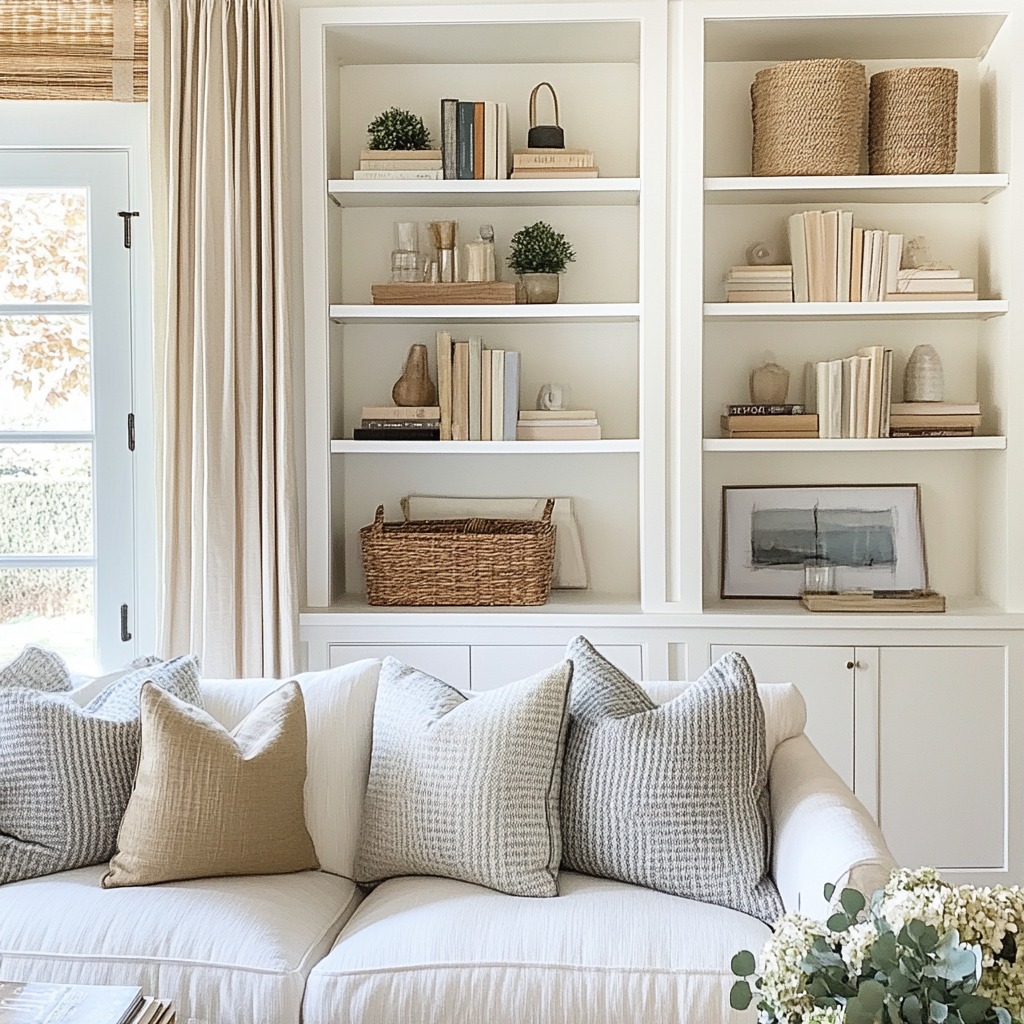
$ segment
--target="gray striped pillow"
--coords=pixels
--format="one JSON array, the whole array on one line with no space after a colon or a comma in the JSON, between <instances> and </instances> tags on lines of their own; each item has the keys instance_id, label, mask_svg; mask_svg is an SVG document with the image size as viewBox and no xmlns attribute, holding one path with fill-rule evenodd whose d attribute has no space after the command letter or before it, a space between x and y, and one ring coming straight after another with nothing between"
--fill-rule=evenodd
<instances>
[{"instance_id":1,"label":"gray striped pillow","mask_svg":"<svg viewBox=\"0 0 1024 1024\"><path fill-rule=\"evenodd\" d=\"M54 692L67 692L72 684L70 673L67 666L61 657L53 651L33 645L27 645L14 660L0 668L0 689L15 687L24 687L39 691Z\"/></svg>"},{"instance_id":2,"label":"gray striped pillow","mask_svg":"<svg viewBox=\"0 0 1024 1024\"><path fill-rule=\"evenodd\" d=\"M540 897L555 896L560 857L559 794L571 665L566 662L524 680L468 698L451 686L389 657L381 666L374 714L372 750L356 876L361 883L370 884L401 875L435 875L472 882L513 895Z\"/></svg>"},{"instance_id":3,"label":"gray striped pillow","mask_svg":"<svg viewBox=\"0 0 1024 1024\"><path fill-rule=\"evenodd\" d=\"M68 695L21 688L0 690L0 884L106 861L114 852L119 824L130 796L140 748L139 691L147 679L186 701L201 706L198 659L190 655L132 672L116 681L85 708L79 707Z\"/></svg>"},{"instance_id":4,"label":"gray striped pillow","mask_svg":"<svg viewBox=\"0 0 1024 1024\"><path fill-rule=\"evenodd\" d=\"M612 878L742 911L770 923L783 913L781 899L769 873L771 844L764 714L752 673L744 658L733 652L720 659L677 699L657 706L643 689L604 659L584 637L575 637L566 651L574 666L562 794L563 866L586 874Z\"/></svg>"}]
</instances>

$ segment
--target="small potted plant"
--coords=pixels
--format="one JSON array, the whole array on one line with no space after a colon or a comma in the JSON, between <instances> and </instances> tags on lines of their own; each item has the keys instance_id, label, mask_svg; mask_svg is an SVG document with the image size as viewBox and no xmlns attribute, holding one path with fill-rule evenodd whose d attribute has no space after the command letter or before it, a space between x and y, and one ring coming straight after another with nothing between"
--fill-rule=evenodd
<instances>
[{"instance_id":1,"label":"small potted plant","mask_svg":"<svg viewBox=\"0 0 1024 1024\"><path fill-rule=\"evenodd\" d=\"M431 136L421 116L397 107L391 107L375 117L367 127L369 149L378 152L401 152L429 150L431 146Z\"/></svg>"},{"instance_id":2,"label":"small potted plant","mask_svg":"<svg viewBox=\"0 0 1024 1024\"><path fill-rule=\"evenodd\" d=\"M510 239L507 265L518 275L517 288L517 301L529 303L557 303L559 291L559 275L566 270L568 263L575 261L575 251L562 233L555 231L547 222L539 221L517 231Z\"/></svg>"}]
</instances>

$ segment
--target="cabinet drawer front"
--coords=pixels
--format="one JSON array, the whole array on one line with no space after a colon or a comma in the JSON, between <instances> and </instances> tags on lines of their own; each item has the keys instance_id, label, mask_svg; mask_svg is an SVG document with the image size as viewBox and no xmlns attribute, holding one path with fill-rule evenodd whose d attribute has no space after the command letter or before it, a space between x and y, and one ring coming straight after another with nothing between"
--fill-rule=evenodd
<instances>
[{"instance_id":1,"label":"cabinet drawer front","mask_svg":"<svg viewBox=\"0 0 1024 1024\"><path fill-rule=\"evenodd\" d=\"M493 689L526 677L556 664L564 659L565 647L561 645L503 646L473 646L472 651L472 685L475 690ZM640 645L595 645L596 649L613 664L633 679L640 680L642 673L642 649Z\"/></svg>"},{"instance_id":2,"label":"cabinet drawer front","mask_svg":"<svg viewBox=\"0 0 1024 1024\"><path fill-rule=\"evenodd\" d=\"M1007 788L1006 653L1003 647L971 648L884 648L880 652L879 822L897 862L910 865L924 864L949 869L1002 868L1005 860Z\"/></svg>"},{"instance_id":3,"label":"cabinet drawer front","mask_svg":"<svg viewBox=\"0 0 1024 1024\"><path fill-rule=\"evenodd\" d=\"M747 659L759 683L789 682L795 685L801 693L807 706L806 733L828 763L852 789L854 784L854 680L852 671L846 667L848 662L854 660L852 648L756 645L744 646L713 645L711 649L712 661L731 651L738 651Z\"/></svg>"},{"instance_id":4,"label":"cabinet drawer front","mask_svg":"<svg viewBox=\"0 0 1024 1024\"><path fill-rule=\"evenodd\" d=\"M329 663L332 668L363 659L382 659L389 655L409 665L438 678L451 685L464 689L470 686L470 668L469 647L460 645L436 645L418 644L400 645L376 644L368 645L346 644L331 644L329 650Z\"/></svg>"}]
</instances>

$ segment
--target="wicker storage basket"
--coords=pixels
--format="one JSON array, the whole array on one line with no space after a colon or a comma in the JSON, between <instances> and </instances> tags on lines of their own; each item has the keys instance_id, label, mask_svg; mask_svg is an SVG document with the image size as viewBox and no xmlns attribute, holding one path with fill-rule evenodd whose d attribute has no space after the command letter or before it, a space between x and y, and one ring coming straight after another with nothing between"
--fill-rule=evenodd
<instances>
[{"instance_id":1,"label":"wicker storage basket","mask_svg":"<svg viewBox=\"0 0 1024 1024\"><path fill-rule=\"evenodd\" d=\"M844 58L783 62L758 71L751 87L753 131L752 173L757 176L812 175L848 175L860 173L866 138L867 106L867 81L864 65Z\"/></svg>"},{"instance_id":2,"label":"wicker storage basket","mask_svg":"<svg viewBox=\"0 0 1024 1024\"><path fill-rule=\"evenodd\" d=\"M870 92L869 165L871 174L945 174L955 172L957 153L957 108L958 74L954 69L936 67L911 67L879 72L871 77Z\"/></svg>"},{"instance_id":3,"label":"wicker storage basket","mask_svg":"<svg viewBox=\"0 0 1024 1024\"><path fill-rule=\"evenodd\" d=\"M555 527L550 523L555 501L548 499L540 520L468 519L385 523L383 506L377 507L374 523L359 530L369 605L489 606L543 605L550 594L554 563Z\"/></svg>"}]
</instances>

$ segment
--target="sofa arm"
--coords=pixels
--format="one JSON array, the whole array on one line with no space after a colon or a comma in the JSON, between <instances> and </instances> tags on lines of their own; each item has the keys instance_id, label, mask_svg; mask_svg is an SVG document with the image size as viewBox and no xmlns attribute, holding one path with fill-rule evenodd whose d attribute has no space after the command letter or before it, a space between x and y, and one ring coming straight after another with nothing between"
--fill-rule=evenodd
<instances>
[{"instance_id":1,"label":"sofa arm","mask_svg":"<svg viewBox=\"0 0 1024 1024\"><path fill-rule=\"evenodd\" d=\"M826 882L859 890L869 896L885 884L895 864L881 832L860 801L828 765L804 733L778 744L768 772L774 837L773 874L787 911L797 911L816 919L825 920L830 910L822 892Z\"/></svg>"}]
</instances>

